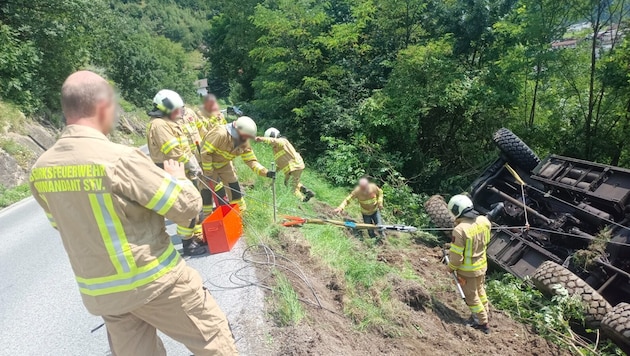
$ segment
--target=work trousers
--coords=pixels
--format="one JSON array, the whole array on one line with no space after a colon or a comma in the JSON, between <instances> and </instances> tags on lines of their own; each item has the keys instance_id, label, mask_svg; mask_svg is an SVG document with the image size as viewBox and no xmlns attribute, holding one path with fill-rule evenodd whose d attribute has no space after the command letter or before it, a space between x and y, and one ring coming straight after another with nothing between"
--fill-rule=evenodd
<instances>
[{"instance_id":1,"label":"work trousers","mask_svg":"<svg viewBox=\"0 0 630 356\"><path fill-rule=\"evenodd\" d=\"M484 284L485 284L485 275L475 277L467 277L459 276L459 278L463 278L464 282L462 287L465 297L465 301L473 315L477 318L479 324L483 325L489 322L488 316L489 306Z\"/></svg>"},{"instance_id":2,"label":"work trousers","mask_svg":"<svg viewBox=\"0 0 630 356\"><path fill-rule=\"evenodd\" d=\"M287 172L284 177L284 184L290 188L294 195L301 199L304 199L304 196L301 191L302 185L300 181L303 169L299 169L293 171Z\"/></svg>"},{"instance_id":3,"label":"work trousers","mask_svg":"<svg viewBox=\"0 0 630 356\"><path fill-rule=\"evenodd\" d=\"M368 215L362 214L364 223L369 224L378 225L382 225L383 223L380 211L377 210L376 212L370 215ZM373 229L367 229L369 237L374 238L377 236L376 231Z\"/></svg>"},{"instance_id":4,"label":"work trousers","mask_svg":"<svg viewBox=\"0 0 630 356\"><path fill-rule=\"evenodd\" d=\"M115 356L159 356L166 355L164 345L156 333L156 329L183 344L196 356L215 355L238 355L227 319L209 292L203 288L202 280L197 271L187 267L174 285L143 306L131 312L121 315L111 315L103 316L107 328L110 344L110 348Z\"/></svg>"},{"instance_id":5,"label":"work trousers","mask_svg":"<svg viewBox=\"0 0 630 356\"><path fill-rule=\"evenodd\" d=\"M246 207L242 192L235 169L231 161L230 163L223 167L217 169L213 169L210 173L210 177L214 183L220 182L222 185L220 189L215 188L216 193L220 199L218 200L224 200L227 195L227 201L231 204L239 204L240 210L245 212ZM220 205L224 205L224 201L220 201Z\"/></svg>"}]
</instances>

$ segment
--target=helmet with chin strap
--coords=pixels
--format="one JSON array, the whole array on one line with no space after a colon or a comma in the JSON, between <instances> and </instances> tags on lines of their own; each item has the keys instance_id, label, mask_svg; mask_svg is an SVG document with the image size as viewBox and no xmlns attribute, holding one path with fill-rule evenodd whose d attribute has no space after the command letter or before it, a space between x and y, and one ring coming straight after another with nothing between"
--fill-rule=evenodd
<instances>
[{"instance_id":1,"label":"helmet with chin strap","mask_svg":"<svg viewBox=\"0 0 630 356\"><path fill-rule=\"evenodd\" d=\"M448 203L448 208L451 212L457 218L461 217L464 214L472 211L474 206L473 202L468 196L460 194L461 195L456 195L451 198Z\"/></svg>"}]
</instances>

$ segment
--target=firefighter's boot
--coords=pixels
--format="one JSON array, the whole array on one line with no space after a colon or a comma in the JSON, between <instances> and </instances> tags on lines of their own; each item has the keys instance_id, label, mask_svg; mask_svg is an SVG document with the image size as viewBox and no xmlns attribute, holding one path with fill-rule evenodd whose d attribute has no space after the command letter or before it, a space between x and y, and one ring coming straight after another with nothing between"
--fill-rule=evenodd
<instances>
[{"instance_id":1,"label":"firefighter's boot","mask_svg":"<svg viewBox=\"0 0 630 356\"><path fill-rule=\"evenodd\" d=\"M207 253L207 248L204 246L200 245L200 243L194 238L193 238L186 240L182 240L183 250L184 255L189 256L198 256Z\"/></svg>"},{"instance_id":2,"label":"firefighter's boot","mask_svg":"<svg viewBox=\"0 0 630 356\"><path fill-rule=\"evenodd\" d=\"M300 188L300 192L304 194L304 197L303 202L307 202L316 195L315 194L312 190L311 190L305 187L306 186L301 186Z\"/></svg>"}]
</instances>

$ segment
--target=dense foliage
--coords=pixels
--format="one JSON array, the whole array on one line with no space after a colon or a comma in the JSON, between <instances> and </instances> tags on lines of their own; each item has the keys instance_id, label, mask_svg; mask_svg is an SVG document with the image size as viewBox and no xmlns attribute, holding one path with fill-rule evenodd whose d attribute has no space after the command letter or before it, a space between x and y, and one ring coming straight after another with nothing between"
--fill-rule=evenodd
<instances>
[{"instance_id":1,"label":"dense foliage","mask_svg":"<svg viewBox=\"0 0 630 356\"><path fill-rule=\"evenodd\" d=\"M345 0L327 1L305 0L250 0L245 4L224 1L217 3L217 13L204 37L208 43L207 55L215 88L232 94L232 99L254 103L252 110L264 124L277 126L301 146L333 181L346 184L365 172L388 182L394 170L407 178L418 192L453 192L466 188L467 182L496 155L490 140L494 130L505 125L520 134L541 154L551 152L622 165L630 164L630 152L624 139L628 132L628 45L622 36L628 7L623 1L605 0L497 0L493 1L373 0ZM568 46L556 44L569 39Z\"/></svg>"},{"instance_id":2,"label":"dense foliage","mask_svg":"<svg viewBox=\"0 0 630 356\"><path fill-rule=\"evenodd\" d=\"M630 44L624 36L628 6L624 0L271 0L219 1L183 0L34 0L27 3L9 0L0 2L0 98L17 103L27 112L58 113L58 89L64 77L78 68L91 68L104 74L116 84L125 98L133 104L144 108L157 89L167 87L181 92L189 101L195 100L193 80L208 77L211 90L233 102L239 102L264 127L275 125L302 149L310 162L337 184L347 184L366 173L400 188L407 182L417 193L456 192L465 189L469 181L497 155L490 140L494 130L505 125L519 134L542 155L551 152L626 166L630 165L630 148L625 139L630 131L630 87L629 82Z\"/></svg>"},{"instance_id":3,"label":"dense foliage","mask_svg":"<svg viewBox=\"0 0 630 356\"><path fill-rule=\"evenodd\" d=\"M59 87L67 75L78 69L87 68L99 71L115 81L124 96L135 105L142 106L147 104L157 90L166 87L177 90L190 99L194 98L194 82L199 76L194 66L202 67L200 52L204 27L208 25L206 18L209 11L201 1L179 6L176 2L151 1L57 0L51 1L35 0L26 2L10 0L0 2L0 98L17 103L25 112L56 113L59 109Z\"/></svg>"}]
</instances>

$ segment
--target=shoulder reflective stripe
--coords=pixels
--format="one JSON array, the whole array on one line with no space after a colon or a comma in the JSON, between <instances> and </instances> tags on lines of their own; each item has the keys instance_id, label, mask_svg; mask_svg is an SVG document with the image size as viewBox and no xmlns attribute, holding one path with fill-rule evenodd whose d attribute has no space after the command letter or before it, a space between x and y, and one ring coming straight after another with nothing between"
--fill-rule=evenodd
<instances>
[{"instance_id":1,"label":"shoulder reflective stripe","mask_svg":"<svg viewBox=\"0 0 630 356\"><path fill-rule=\"evenodd\" d=\"M170 177L165 177L160 187L157 192L151 200L145 207L154 211L161 215L163 215L170 210L176 200L178 195L183 187L174 178Z\"/></svg>"},{"instance_id":2,"label":"shoulder reflective stripe","mask_svg":"<svg viewBox=\"0 0 630 356\"><path fill-rule=\"evenodd\" d=\"M113 208L111 200L111 194L88 194L89 200L107 251L115 268L118 273L129 272L135 264L130 248L127 242L125 233L121 223Z\"/></svg>"},{"instance_id":3,"label":"shoulder reflective stripe","mask_svg":"<svg viewBox=\"0 0 630 356\"><path fill-rule=\"evenodd\" d=\"M170 271L176 266L180 259L179 253L175 249L171 243L168 248L160 257L141 267L134 267L130 272L99 278L76 278L81 293L90 296L97 296L121 292L130 291L154 281L161 277Z\"/></svg>"},{"instance_id":4,"label":"shoulder reflective stripe","mask_svg":"<svg viewBox=\"0 0 630 356\"><path fill-rule=\"evenodd\" d=\"M167 154L180 144L180 141L177 139L179 138L172 138L161 146L160 150L165 154Z\"/></svg>"},{"instance_id":5,"label":"shoulder reflective stripe","mask_svg":"<svg viewBox=\"0 0 630 356\"><path fill-rule=\"evenodd\" d=\"M464 251L464 247L461 247L454 244L451 244L450 247L450 251L457 254L462 255Z\"/></svg>"}]
</instances>

